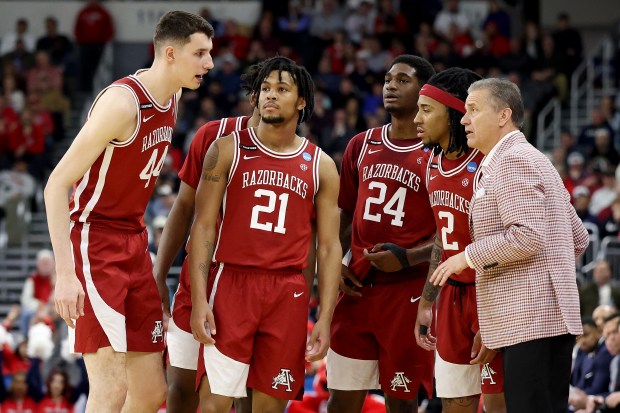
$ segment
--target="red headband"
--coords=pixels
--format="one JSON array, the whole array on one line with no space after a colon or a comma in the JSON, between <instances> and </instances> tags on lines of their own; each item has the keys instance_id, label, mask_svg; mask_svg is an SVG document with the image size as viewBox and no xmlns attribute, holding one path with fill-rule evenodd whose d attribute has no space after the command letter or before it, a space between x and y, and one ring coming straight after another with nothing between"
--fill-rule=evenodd
<instances>
[{"instance_id":1,"label":"red headband","mask_svg":"<svg viewBox=\"0 0 620 413\"><path fill-rule=\"evenodd\" d=\"M427 96L439 102L464 114L466 113L465 104L464 102L453 95L443 90L428 84L424 84L419 93L420 96Z\"/></svg>"}]
</instances>

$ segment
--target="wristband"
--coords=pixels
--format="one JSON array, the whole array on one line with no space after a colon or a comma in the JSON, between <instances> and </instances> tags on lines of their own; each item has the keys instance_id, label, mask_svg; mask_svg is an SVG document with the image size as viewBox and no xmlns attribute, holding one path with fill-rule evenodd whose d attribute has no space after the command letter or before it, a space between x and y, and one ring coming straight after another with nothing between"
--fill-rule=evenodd
<instances>
[{"instance_id":1,"label":"wristband","mask_svg":"<svg viewBox=\"0 0 620 413\"><path fill-rule=\"evenodd\" d=\"M420 325L419 327L419 331L421 335L427 335L428 331L428 326L424 325Z\"/></svg>"},{"instance_id":2,"label":"wristband","mask_svg":"<svg viewBox=\"0 0 620 413\"><path fill-rule=\"evenodd\" d=\"M382 250L389 251L393 253L399 261L403 269L411 267L407 257L407 250L393 243L384 243L382 246Z\"/></svg>"}]
</instances>

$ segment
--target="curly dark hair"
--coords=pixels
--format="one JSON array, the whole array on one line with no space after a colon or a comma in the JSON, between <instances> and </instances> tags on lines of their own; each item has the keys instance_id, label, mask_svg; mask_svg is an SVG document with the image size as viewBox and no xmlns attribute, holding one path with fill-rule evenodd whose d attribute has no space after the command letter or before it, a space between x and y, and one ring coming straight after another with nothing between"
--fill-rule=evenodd
<instances>
[{"instance_id":1,"label":"curly dark hair","mask_svg":"<svg viewBox=\"0 0 620 413\"><path fill-rule=\"evenodd\" d=\"M483 78L471 70L455 67L447 69L432 76L427 83L449 93L464 102L467 98L469 86L476 81ZM464 127L459 123L464 114L453 108L447 107L449 117L450 131L450 138L447 152L457 152L458 155L465 152L469 149ZM436 151L442 150L437 146L433 149Z\"/></svg>"},{"instance_id":2,"label":"curly dark hair","mask_svg":"<svg viewBox=\"0 0 620 413\"><path fill-rule=\"evenodd\" d=\"M298 95L304 98L306 105L303 109L299 111L299 115L297 123L299 124L307 120L312 116L314 105L314 84L311 76L303 66L298 65L292 60L288 58L280 56L276 56L268 59L262 62L257 74L253 81L251 93L259 95L263 80L267 78L272 71L278 71L281 77L281 72L288 72L291 76L298 89ZM256 106L258 106L258 99L256 99Z\"/></svg>"}]
</instances>

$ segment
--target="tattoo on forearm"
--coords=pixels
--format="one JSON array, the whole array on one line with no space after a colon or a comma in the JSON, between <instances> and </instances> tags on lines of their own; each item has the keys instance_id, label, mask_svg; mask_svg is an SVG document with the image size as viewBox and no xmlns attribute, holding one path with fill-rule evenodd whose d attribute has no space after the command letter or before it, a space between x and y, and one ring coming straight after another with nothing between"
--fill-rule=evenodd
<instances>
[{"instance_id":1,"label":"tattoo on forearm","mask_svg":"<svg viewBox=\"0 0 620 413\"><path fill-rule=\"evenodd\" d=\"M199 266L200 270L202 273L205 280L205 281L208 280L209 273L210 268L210 264L212 260L214 251L214 244L208 241L206 241L204 247L206 248L207 252L207 258L206 262L200 263Z\"/></svg>"},{"instance_id":2,"label":"tattoo on forearm","mask_svg":"<svg viewBox=\"0 0 620 413\"><path fill-rule=\"evenodd\" d=\"M217 165L219 156L219 148L217 142L213 142L213 143L207 152L204 159L203 166L202 179L205 180L215 182L219 182L221 178L220 174L214 173L215 166Z\"/></svg>"},{"instance_id":3,"label":"tattoo on forearm","mask_svg":"<svg viewBox=\"0 0 620 413\"><path fill-rule=\"evenodd\" d=\"M424 287L422 295L424 299L433 302L436 298L440 290L440 287L432 285L429 281L430 277L433 273L439 264L441 260L441 251L442 253L441 245L438 241L437 237L431 253L431 259L427 279L426 283Z\"/></svg>"}]
</instances>

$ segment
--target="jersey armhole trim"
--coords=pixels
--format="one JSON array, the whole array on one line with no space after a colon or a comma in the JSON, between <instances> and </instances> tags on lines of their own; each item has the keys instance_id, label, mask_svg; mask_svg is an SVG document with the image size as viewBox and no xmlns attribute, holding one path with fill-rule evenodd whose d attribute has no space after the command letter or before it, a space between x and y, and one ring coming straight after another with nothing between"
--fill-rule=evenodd
<instances>
[{"instance_id":1,"label":"jersey armhole trim","mask_svg":"<svg viewBox=\"0 0 620 413\"><path fill-rule=\"evenodd\" d=\"M89 112L88 116L90 117L91 112L99 98L104 92L112 87L120 87L125 89L129 91L132 95L136 104L136 125L134 130L130 138L125 141L120 142L116 140L112 140L109 144L115 147L125 147L130 145L135 139L139 131L141 125L140 110L140 103L138 97L132 88L124 84L112 84L103 90L97 97L93 103Z\"/></svg>"}]
</instances>

